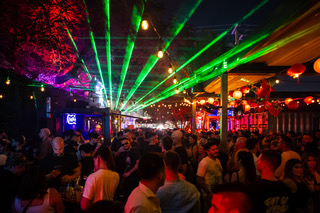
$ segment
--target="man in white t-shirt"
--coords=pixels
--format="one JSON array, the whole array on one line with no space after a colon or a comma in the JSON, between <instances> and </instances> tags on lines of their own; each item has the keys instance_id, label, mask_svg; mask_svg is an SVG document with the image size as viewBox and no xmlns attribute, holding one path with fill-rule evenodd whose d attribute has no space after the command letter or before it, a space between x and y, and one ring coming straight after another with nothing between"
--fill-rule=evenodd
<instances>
[{"instance_id":1,"label":"man in white t-shirt","mask_svg":"<svg viewBox=\"0 0 320 213\"><path fill-rule=\"evenodd\" d=\"M115 171L115 165L112 152L109 148L103 147L97 150L94 157L94 168L95 172L88 177L85 186L82 198L80 204L82 210L86 210L90 205L98 201L103 200L113 200L114 195L117 188L119 184L119 176Z\"/></svg>"},{"instance_id":2,"label":"man in white t-shirt","mask_svg":"<svg viewBox=\"0 0 320 213\"><path fill-rule=\"evenodd\" d=\"M218 159L219 153L219 151L218 144L213 142L208 142L204 147L206 151L208 156L202 159L199 164L197 172L197 183L202 191L205 198L205 204L204 208L206 213L209 209L211 200L212 193L212 189L215 185L222 184L223 182L222 172L222 168L220 160Z\"/></svg>"}]
</instances>

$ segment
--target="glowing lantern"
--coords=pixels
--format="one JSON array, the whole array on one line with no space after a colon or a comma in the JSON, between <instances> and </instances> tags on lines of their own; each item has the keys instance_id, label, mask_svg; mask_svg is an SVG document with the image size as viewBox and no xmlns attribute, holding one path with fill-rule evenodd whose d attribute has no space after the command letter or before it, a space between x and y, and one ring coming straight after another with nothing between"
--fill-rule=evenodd
<instances>
[{"instance_id":1,"label":"glowing lantern","mask_svg":"<svg viewBox=\"0 0 320 213\"><path fill-rule=\"evenodd\" d=\"M209 104L213 104L214 102L214 98L208 98L208 102Z\"/></svg>"},{"instance_id":2,"label":"glowing lantern","mask_svg":"<svg viewBox=\"0 0 320 213\"><path fill-rule=\"evenodd\" d=\"M296 110L299 106L300 105L296 102L298 101L291 101L290 103L289 101L288 107L287 105L288 109L292 110Z\"/></svg>"},{"instance_id":3,"label":"glowing lantern","mask_svg":"<svg viewBox=\"0 0 320 213\"><path fill-rule=\"evenodd\" d=\"M244 105L248 104L247 100L242 100L242 104Z\"/></svg>"},{"instance_id":4,"label":"glowing lantern","mask_svg":"<svg viewBox=\"0 0 320 213\"><path fill-rule=\"evenodd\" d=\"M233 92L233 97L236 99L240 99L242 96L242 92L238 90Z\"/></svg>"},{"instance_id":5,"label":"glowing lantern","mask_svg":"<svg viewBox=\"0 0 320 213\"><path fill-rule=\"evenodd\" d=\"M243 87L239 90L244 94L246 94L250 92L249 88L246 86Z\"/></svg>"},{"instance_id":6,"label":"glowing lantern","mask_svg":"<svg viewBox=\"0 0 320 213\"><path fill-rule=\"evenodd\" d=\"M314 67L314 70L318 73L320 73L320 58L316 60L313 67Z\"/></svg>"},{"instance_id":7,"label":"glowing lantern","mask_svg":"<svg viewBox=\"0 0 320 213\"><path fill-rule=\"evenodd\" d=\"M250 110L251 108L252 107L248 104L246 104L242 107L244 107L244 111L246 112Z\"/></svg>"},{"instance_id":8,"label":"glowing lantern","mask_svg":"<svg viewBox=\"0 0 320 213\"><path fill-rule=\"evenodd\" d=\"M147 30L149 26L149 24L147 20L143 20L141 24L141 26L143 30Z\"/></svg>"},{"instance_id":9,"label":"glowing lantern","mask_svg":"<svg viewBox=\"0 0 320 213\"><path fill-rule=\"evenodd\" d=\"M313 97L311 96L309 96L305 98L304 101L306 104L311 104L313 99Z\"/></svg>"},{"instance_id":10,"label":"glowing lantern","mask_svg":"<svg viewBox=\"0 0 320 213\"><path fill-rule=\"evenodd\" d=\"M236 105L235 104L235 101L230 101L229 105L230 104L232 106Z\"/></svg>"},{"instance_id":11,"label":"glowing lantern","mask_svg":"<svg viewBox=\"0 0 320 213\"><path fill-rule=\"evenodd\" d=\"M294 100L291 98L286 98L285 101L286 106L287 105L292 101Z\"/></svg>"},{"instance_id":12,"label":"glowing lantern","mask_svg":"<svg viewBox=\"0 0 320 213\"><path fill-rule=\"evenodd\" d=\"M200 104L203 105L207 102L204 100L200 100Z\"/></svg>"},{"instance_id":13,"label":"glowing lantern","mask_svg":"<svg viewBox=\"0 0 320 213\"><path fill-rule=\"evenodd\" d=\"M287 72L287 76L288 75L294 78L297 78L305 71L306 67L305 65L301 64L297 63L299 64L295 64L290 67Z\"/></svg>"}]
</instances>

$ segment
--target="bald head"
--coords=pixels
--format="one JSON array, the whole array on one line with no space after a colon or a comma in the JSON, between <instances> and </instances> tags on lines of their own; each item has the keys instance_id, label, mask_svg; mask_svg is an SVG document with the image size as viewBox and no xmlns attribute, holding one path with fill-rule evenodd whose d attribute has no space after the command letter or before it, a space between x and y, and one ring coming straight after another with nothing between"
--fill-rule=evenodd
<instances>
[{"instance_id":1,"label":"bald head","mask_svg":"<svg viewBox=\"0 0 320 213\"><path fill-rule=\"evenodd\" d=\"M239 150L240 149L245 149L246 147L246 138L244 137L239 137L238 139L237 137L236 143L234 149L235 152Z\"/></svg>"},{"instance_id":2,"label":"bald head","mask_svg":"<svg viewBox=\"0 0 320 213\"><path fill-rule=\"evenodd\" d=\"M176 145L180 145L182 142L183 133L179 130L177 130L173 132L171 136L172 140L173 140L173 144Z\"/></svg>"},{"instance_id":3,"label":"bald head","mask_svg":"<svg viewBox=\"0 0 320 213\"><path fill-rule=\"evenodd\" d=\"M55 137L52 141L52 146L53 152L56 156L60 157L63 156L64 152L64 140L60 137Z\"/></svg>"}]
</instances>

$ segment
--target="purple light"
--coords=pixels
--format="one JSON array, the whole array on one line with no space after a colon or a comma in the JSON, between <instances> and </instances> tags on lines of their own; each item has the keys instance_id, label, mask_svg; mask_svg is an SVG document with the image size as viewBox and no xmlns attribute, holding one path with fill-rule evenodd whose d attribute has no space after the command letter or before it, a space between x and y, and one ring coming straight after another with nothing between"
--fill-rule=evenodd
<instances>
[{"instance_id":1,"label":"purple light","mask_svg":"<svg viewBox=\"0 0 320 213\"><path fill-rule=\"evenodd\" d=\"M72 125L76 125L76 114L67 113L67 124Z\"/></svg>"}]
</instances>

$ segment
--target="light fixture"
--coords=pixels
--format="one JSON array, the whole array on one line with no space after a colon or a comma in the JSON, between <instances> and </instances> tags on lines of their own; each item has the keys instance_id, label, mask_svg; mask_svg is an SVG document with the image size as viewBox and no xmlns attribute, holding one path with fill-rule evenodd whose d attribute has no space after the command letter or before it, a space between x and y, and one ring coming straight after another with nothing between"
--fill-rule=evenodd
<instances>
[{"instance_id":1,"label":"light fixture","mask_svg":"<svg viewBox=\"0 0 320 213\"><path fill-rule=\"evenodd\" d=\"M172 65L170 64L168 69L168 73L171 74L173 72Z\"/></svg>"},{"instance_id":2,"label":"light fixture","mask_svg":"<svg viewBox=\"0 0 320 213\"><path fill-rule=\"evenodd\" d=\"M275 81L276 84L279 84L280 82L279 78L278 80L277 78Z\"/></svg>"},{"instance_id":3,"label":"light fixture","mask_svg":"<svg viewBox=\"0 0 320 213\"><path fill-rule=\"evenodd\" d=\"M73 101L76 102L77 101L75 97Z\"/></svg>"},{"instance_id":4,"label":"light fixture","mask_svg":"<svg viewBox=\"0 0 320 213\"><path fill-rule=\"evenodd\" d=\"M177 80L175 76L173 82L175 85L177 82Z\"/></svg>"},{"instance_id":5,"label":"light fixture","mask_svg":"<svg viewBox=\"0 0 320 213\"><path fill-rule=\"evenodd\" d=\"M41 86L41 91L44 92L45 90L42 84Z\"/></svg>"},{"instance_id":6,"label":"light fixture","mask_svg":"<svg viewBox=\"0 0 320 213\"><path fill-rule=\"evenodd\" d=\"M3 97L2 93L1 95L0 93L0 99L4 98Z\"/></svg>"},{"instance_id":7,"label":"light fixture","mask_svg":"<svg viewBox=\"0 0 320 213\"><path fill-rule=\"evenodd\" d=\"M6 84L9 85L10 85L10 79L11 78L7 77Z\"/></svg>"},{"instance_id":8,"label":"light fixture","mask_svg":"<svg viewBox=\"0 0 320 213\"><path fill-rule=\"evenodd\" d=\"M143 20L141 24L142 29L144 30L148 30L149 26L149 24L147 20Z\"/></svg>"},{"instance_id":9,"label":"light fixture","mask_svg":"<svg viewBox=\"0 0 320 213\"><path fill-rule=\"evenodd\" d=\"M110 99L108 98L107 100L107 104L110 105Z\"/></svg>"},{"instance_id":10,"label":"light fixture","mask_svg":"<svg viewBox=\"0 0 320 213\"><path fill-rule=\"evenodd\" d=\"M177 87L176 92L177 95L179 93L179 89Z\"/></svg>"},{"instance_id":11,"label":"light fixture","mask_svg":"<svg viewBox=\"0 0 320 213\"><path fill-rule=\"evenodd\" d=\"M160 46L157 54L158 58L163 58L163 54L164 55L162 50Z\"/></svg>"},{"instance_id":12,"label":"light fixture","mask_svg":"<svg viewBox=\"0 0 320 213\"><path fill-rule=\"evenodd\" d=\"M31 95L30 98L31 100L34 99L33 95Z\"/></svg>"},{"instance_id":13,"label":"light fixture","mask_svg":"<svg viewBox=\"0 0 320 213\"><path fill-rule=\"evenodd\" d=\"M186 90L184 89L183 88L183 93L186 94Z\"/></svg>"}]
</instances>

